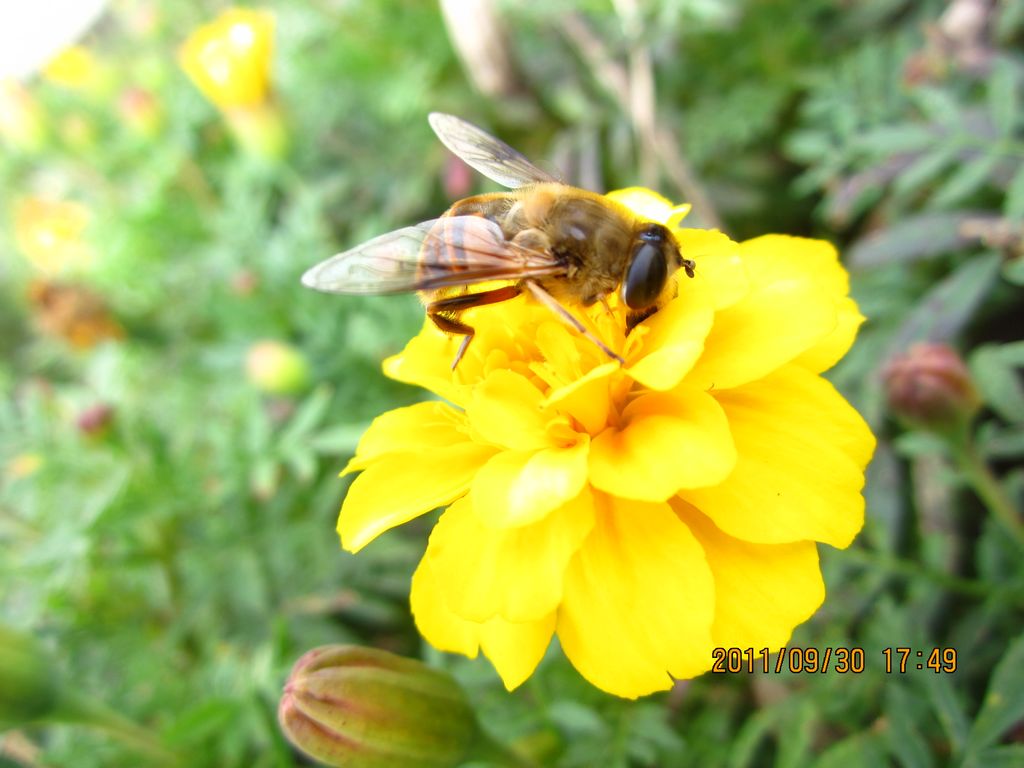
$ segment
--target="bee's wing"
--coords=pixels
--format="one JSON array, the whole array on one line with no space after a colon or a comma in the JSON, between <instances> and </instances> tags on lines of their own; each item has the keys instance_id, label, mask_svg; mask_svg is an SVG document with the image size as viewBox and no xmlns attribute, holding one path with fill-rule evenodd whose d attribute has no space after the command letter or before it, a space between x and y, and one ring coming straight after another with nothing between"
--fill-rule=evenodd
<instances>
[{"instance_id":1,"label":"bee's wing","mask_svg":"<svg viewBox=\"0 0 1024 768\"><path fill-rule=\"evenodd\" d=\"M389 294L473 284L493 280L513 280L563 274L566 266L550 253L524 248L506 240L499 226L490 220L477 216L451 216L428 221L385 234L347 251L334 256L309 269L301 279L305 285L320 291L345 294Z\"/></svg>"},{"instance_id":2,"label":"bee's wing","mask_svg":"<svg viewBox=\"0 0 1024 768\"><path fill-rule=\"evenodd\" d=\"M559 179L533 165L525 156L502 141L490 135L481 129L455 116L432 111L428 117L431 127L444 145L474 169L491 179L509 188L516 188L534 183L549 182L561 183Z\"/></svg>"}]
</instances>

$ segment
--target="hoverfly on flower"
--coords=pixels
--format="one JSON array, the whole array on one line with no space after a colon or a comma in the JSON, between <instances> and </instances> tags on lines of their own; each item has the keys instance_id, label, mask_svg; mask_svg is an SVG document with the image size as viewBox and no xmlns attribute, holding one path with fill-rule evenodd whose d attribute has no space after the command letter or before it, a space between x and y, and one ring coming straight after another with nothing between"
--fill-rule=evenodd
<instances>
[{"instance_id":1,"label":"hoverfly on flower","mask_svg":"<svg viewBox=\"0 0 1024 768\"><path fill-rule=\"evenodd\" d=\"M443 144L474 169L514 191L477 195L457 201L441 217L387 233L312 267L302 278L305 285L324 292L347 294L386 294L419 291L423 295L428 317L446 334L464 336L451 367L458 365L476 331L459 318L465 309L507 301L526 291L618 362L624 361L566 308L565 303L589 307L619 290L621 302L627 309L627 331L675 296L674 274L681 268L693 278L695 262L682 257L679 245L668 227L641 217L614 199L562 183L505 143L460 118L436 112L429 115L429 123Z\"/></svg>"}]
</instances>

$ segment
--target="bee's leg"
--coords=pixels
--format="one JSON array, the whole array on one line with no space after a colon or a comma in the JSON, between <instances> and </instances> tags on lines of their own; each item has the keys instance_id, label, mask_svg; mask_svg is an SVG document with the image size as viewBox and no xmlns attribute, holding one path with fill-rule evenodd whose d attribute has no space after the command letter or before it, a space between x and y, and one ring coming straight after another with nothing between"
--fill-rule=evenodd
<instances>
[{"instance_id":1,"label":"bee's leg","mask_svg":"<svg viewBox=\"0 0 1024 768\"><path fill-rule=\"evenodd\" d=\"M625 364L623 358L609 348L595 335L591 332L547 291L531 279L523 282L536 299L553 312L582 335L599 347L604 353L621 364Z\"/></svg>"},{"instance_id":2,"label":"bee's leg","mask_svg":"<svg viewBox=\"0 0 1024 768\"><path fill-rule=\"evenodd\" d=\"M449 334L465 336L452 363L451 369L454 370L464 355L475 333L475 329L457 319L460 312L469 308L506 301L519 295L523 289L518 285L511 285L476 293L469 293L441 298L428 304L426 310L429 317L439 329Z\"/></svg>"}]
</instances>

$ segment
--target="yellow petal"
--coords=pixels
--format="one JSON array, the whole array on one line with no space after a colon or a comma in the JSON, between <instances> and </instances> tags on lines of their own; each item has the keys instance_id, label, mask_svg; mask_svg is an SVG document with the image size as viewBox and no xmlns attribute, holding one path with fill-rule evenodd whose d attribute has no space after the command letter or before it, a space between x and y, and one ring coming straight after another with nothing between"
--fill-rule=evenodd
<instances>
[{"instance_id":1,"label":"yellow petal","mask_svg":"<svg viewBox=\"0 0 1024 768\"><path fill-rule=\"evenodd\" d=\"M628 375L643 386L657 390L666 390L675 386L691 368L702 352L704 340L712 326L713 311L708 298L700 294L695 294L684 300L677 299L672 301L639 325L646 330L642 336L642 344L634 360L632 354L626 368Z\"/></svg>"},{"instance_id":2,"label":"yellow petal","mask_svg":"<svg viewBox=\"0 0 1024 768\"><path fill-rule=\"evenodd\" d=\"M564 448L549 448L537 451L504 451L493 456L477 473L472 484L474 507L481 522L490 527L499 528L520 526L535 522L579 495L587 480L587 457L589 450L589 436L579 433L577 444Z\"/></svg>"},{"instance_id":3,"label":"yellow petal","mask_svg":"<svg viewBox=\"0 0 1024 768\"><path fill-rule=\"evenodd\" d=\"M418 631L430 644L439 650L461 654L475 659L479 646L479 635L480 625L466 620L456 615L448 608L445 596L431 569L427 559L423 557L412 578L410 601L411 609Z\"/></svg>"},{"instance_id":4,"label":"yellow petal","mask_svg":"<svg viewBox=\"0 0 1024 768\"><path fill-rule=\"evenodd\" d=\"M535 621L519 623L512 622L496 617L483 624L480 630L480 646L497 671L507 690L512 691L529 677L542 659L554 632L556 620L556 614L552 613Z\"/></svg>"},{"instance_id":5,"label":"yellow petal","mask_svg":"<svg viewBox=\"0 0 1024 768\"><path fill-rule=\"evenodd\" d=\"M689 212L691 207L688 203L675 206L665 198L653 191L642 187L631 187L624 189L612 191L606 194L607 198L625 206L635 214L647 220L658 222L674 228Z\"/></svg>"},{"instance_id":6,"label":"yellow petal","mask_svg":"<svg viewBox=\"0 0 1024 768\"><path fill-rule=\"evenodd\" d=\"M821 541L842 548L847 546L863 525L864 501L860 493L864 480L864 469L874 449L875 439L860 416L827 381L797 365L789 365L756 383L716 395L726 413L738 453L736 467L728 478L718 486L681 491L680 496L702 511L723 531L742 540L763 543L783 543L807 540Z\"/></svg>"},{"instance_id":7,"label":"yellow petal","mask_svg":"<svg viewBox=\"0 0 1024 768\"><path fill-rule=\"evenodd\" d=\"M776 648L786 645L794 628L812 615L822 603L825 593L815 543L806 541L783 544L756 544L733 538L719 530L709 519L685 502L674 500L672 506L700 543L713 573L715 584L715 618L712 630L715 646L759 649L765 647Z\"/></svg>"},{"instance_id":8,"label":"yellow petal","mask_svg":"<svg viewBox=\"0 0 1024 768\"><path fill-rule=\"evenodd\" d=\"M481 623L497 615L511 622L534 621L551 614L562 599L564 571L569 560L593 526L594 514L590 491L585 488L584 492L538 522L520 527L497 530L483 525L473 510L471 498L464 498L454 502L441 517L431 534L426 556L437 581L444 585L449 607L462 618Z\"/></svg>"},{"instance_id":9,"label":"yellow petal","mask_svg":"<svg viewBox=\"0 0 1024 768\"><path fill-rule=\"evenodd\" d=\"M491 448L467 442L427 451L388 453L373 463L354 480L343 502L337 525L343 548L355 553L385 531L440 506L446 505L464 494L468 489L474 475L493 453Z\"/></svg>"},{"instance_id":10,"label":"yellow petal","mask_svg":"<svg viewBox=\"0 0 1024 768\"><path fill-rule=\"evenodd\" d=\"M435 648L475 658L480 647L494 665L506 688L511 691L528 678L542 658L554 631L555 615L550 614L535 621L515 623L496 617L482 624L465 620L448 609L442 586L437 580L428 561L425 557L413 575L410 602L417 628L422 636Z\"/></svg>"},{"instance_id":11,"label":"yellow petal","mask_svg":"<svg viewBox=\"0 0 1024 768\"><path fill-rule=\"evenodd\" d=\"M619 428L608 428L593 440L590 451L589 474L591 485L616 496L651 501L664 501L683 488L717 484L728 476L736 463L736 452L724 411L714 398L698 390L681 387L667 393L651 393L637 398L623 411L623 425Z\"/></svg>"},{"instance_id":12,"label":"yellow petal","mask_svg":"<svg viewBox=\"0 0 1024 768\"><path fill-rule=\"evenodd\" d=\"M553 415L543 408L543 394L523 375L506 370L499 370L491 373L484 381L474 388L471 399L466 408L466 415L478 439L496 446L501 446L517 451L528 451L547 447L546 427Z\"/></svg>"},{"instance_id":13,"label":"yellow petal","mask_svg":"<svg viewBox=\"0 0 1024 768\"><path fill-rule=\"evenodd\" d=\"M839 361L852 346L860 326L865 320L854 301L847 297L839 303L837 324L833 331L797 357L795 362L818 374L829 369Z\"/></svg>"},{"instance_id":14,"label":"yellow petal","mask_svg":"<svg viewBox=\"0 0 1024 768\"><path fill-rule=\"evenodd\" d=\"M547 407L555 407L559 412L567 414L579 422L587 433L596 434L602 430L607 423L611 401L610 380L621 367L618 362L608 362L590 370L585 374L567 384L551 389L543 404Z\"/></svg>"},{"instance_id":15,"label":"yellow petal","mask_svg":"<svg viewBox=\"0 0 1024 768\"><path fill-rule=\"evenodd\" d=\"M682 256L696 262L694 278L690 279L681 273L677 273L678 300L691 301L693 296L699 296L705 301L709 301L717 311L734 304L746 295L750 287L750 282L741 256L740 245L718 230L680 229L675 232Z\"/></svg>"},{"instance_id":16,"label":"yellow petal","mask_svg":"<svg viewBox=\"0 0 1024 768\"><path fill-rule=\"evenodd\" d=\"M785 251L793 263L793 268L798 268L815 282L823 296L830 296L837 302L838 320L835 329L798 357L796 361L815 372L820 372L834 365L852 345L857 330L864 319L853 300L849 298L849 275L840 262L836 249L827 241L778 235L767 235L743 243L744 261L754 280L770 278L779 268L776 252Z\"/></svg>"},{"instance_id":17,"label":"yellow petal","mask_svg":"<svg viewBox=\"0 0 1024 768\"><path fill-rule=\"evenodd\" d=\"M454 376L450 366L457 352L459 342L441 332L430 320L426 319L420 332L408 342L402 352L383 361L383 372L390 378L409 384L423 387L456 405L463 405L467 388L459 374L466 374L462 362Z\"/></svg>"},{"instance_id":18,"label":"yellow petal","mask_svg":"<svg viewBox=\"0 0 1024 768\"><path fill-rule=\"evenodd\" d=\"M672 678L689 678L709 669L712 659L711 628L714 616L714 586L711 572L699 543L668 505L629 501L596 495L597 517L595 527L569 565L557 631L566 655L583 676L599 688L619 696L632 698L671 687Z\"/></svg>"},{"instance_id":19,"label":"yellow petal","mask_svg":"<svg viewBox=\"0 0 1024 768\"><path fill-rule=\"evenodd\" d=\"M386 412L374 420L360 439L355 455L342 472L342 475L365 468L385 454L397 452L428 451L468 441L464 425L465 420L462 414L444 403L433 401L396 409Z\"/></svg>"},{"instance_id":20,"label":"yellow petal","mask_svg":"<svg viewBox=\"0 0 1024 768\"><path fill-rule=\"evenodd\" d=\"M844 296L838 292L830 270L817 269L822 242L779 236L767 236L741 244L741 251L751 284L750 291L738 302L716 314L712 330L705 343L704 353L688 377L688 381L702 388L726 389L755 381L795 358L833 333L837 326L840 306Z\"/></svg>"}]
</instances>

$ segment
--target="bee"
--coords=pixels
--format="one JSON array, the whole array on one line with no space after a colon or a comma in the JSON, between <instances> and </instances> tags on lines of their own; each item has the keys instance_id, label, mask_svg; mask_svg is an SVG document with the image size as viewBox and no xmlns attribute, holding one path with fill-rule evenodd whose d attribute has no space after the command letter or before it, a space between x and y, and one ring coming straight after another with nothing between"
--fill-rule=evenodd
<instances>
[{"instance_id":1,"label":"bee","mask_svg":"<svg viewBox=\"0 0 1024 768\"><path fill-rule=\"evenodd\" d=\"M498 303L527 292L603 350L612 359L623 361L565 307L565 303L592 306L617 290L627 310L627 332L675 294L674 274L681 268L692 279L695 263L682 257L678 243L667 227L641 218L622 205L599 194L564 184L529 161L525 156L483 130L455 116L436 112L429 114L429 124L444 145L474 169L512 191L482 194L457 201L441 217L388 233L332 257L305 272L302 283L323 292L358 295L421 292L429 319L444 333L464 337L451 368L457 367L475 333L459 316L469 308ZM497 288L480 284L502 282Z\"/></svg>"}]
</instances>

